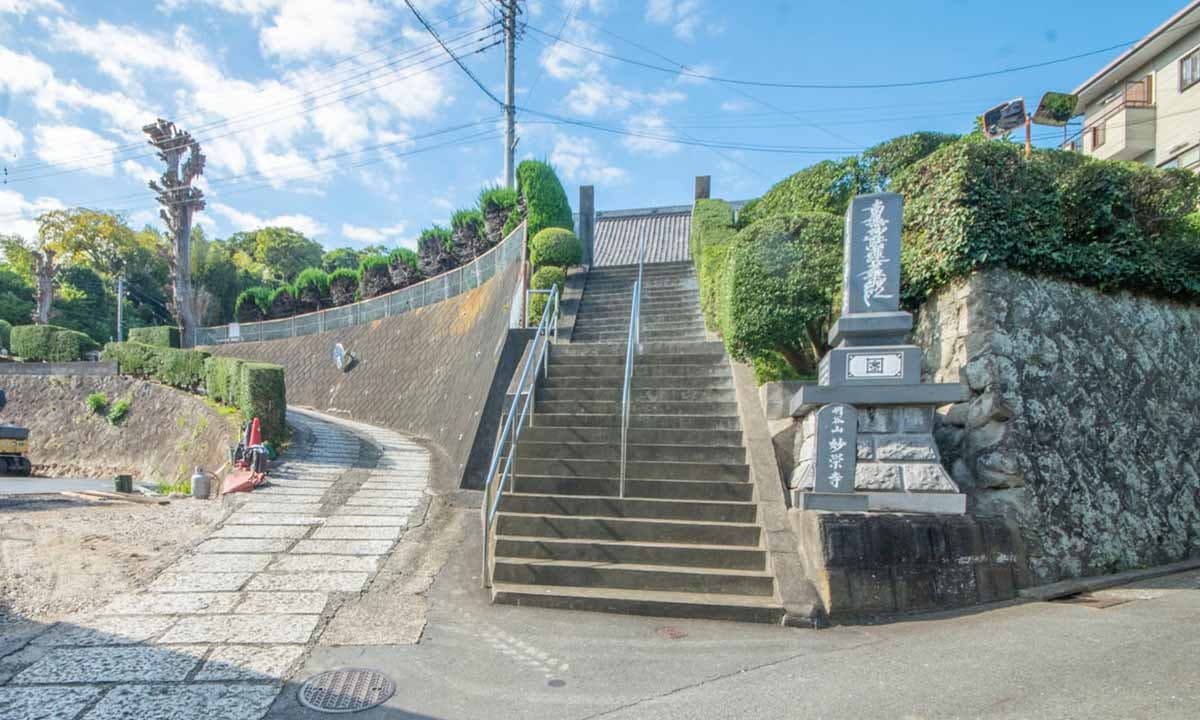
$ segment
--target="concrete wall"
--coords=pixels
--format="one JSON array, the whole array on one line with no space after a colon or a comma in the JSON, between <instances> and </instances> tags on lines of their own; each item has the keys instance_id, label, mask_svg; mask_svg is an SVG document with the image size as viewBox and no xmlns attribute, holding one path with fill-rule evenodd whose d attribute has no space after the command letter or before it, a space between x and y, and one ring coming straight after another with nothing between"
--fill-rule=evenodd
<instances>
[{"instance_id":1,"label":"concrete wall","mask_svg":"<svg viewBox=\"0 0 1200 720\"><path fill-rule=\"evenodd\" d=\"M427 441L440 471L436 477L443 490L456 487L464 472L505 339L519 264L515 264L474 290L436 304L367 324L318 334L261 342L243 342L204 348L214 354L277 363L285 366L288 402L407 433ZM332 349L339 342L358 359L349 371L337 370L332 359Z\"/></svg>"},{"instance_id":2,"label":"concrete wall","mask_svg":"<svg viewBox=\"0 0 1200 720\"><path fill-rule=\"evenodd\" d=\"M117 364L113 362L6 362L0 364L0 375L47 376L107 376L116 375L118 371Z\"/></svg>"},{"instance_id":3,"label":"concrete wall","mask_svg":"<svg viewBox=\"0 0 1200 720\"><path fill-rule=\"evenodd\" d=\"M935 436L954 479L969 496L969 513L1004 515L1020 528L1034 580L1047 582L1175 561L1200 552L1200 309L1126 293L1108 294L1072 283L992 269L957 282L930 299L920 312L913 340L925 348L926 380L955 382L961 376L971 389L972 399L940 414Z\"/></svg>"}]
</instances>

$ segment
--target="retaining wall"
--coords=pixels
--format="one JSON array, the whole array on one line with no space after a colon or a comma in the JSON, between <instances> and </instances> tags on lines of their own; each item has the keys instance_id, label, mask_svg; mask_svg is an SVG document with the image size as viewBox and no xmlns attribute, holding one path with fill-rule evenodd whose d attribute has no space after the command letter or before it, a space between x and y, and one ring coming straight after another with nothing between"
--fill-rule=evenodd
<instances>
[{"instance_id":1,"label":"retaining wall","mask_svg":"<svg viewBox=\"0 0 1200 720\"><path fill-rule=\"evenodd\" d=\"M285 366L289 404L303 406L404 432L427 441L443 471L437 475L444 490L456 487L462 478L498 362L502 355L510 319L511 302L519 272L519 263L514 263L479 287L444 301L370 323L316 334L261 342L241 342L205 347L214 354L275 363ZM351 370L341 371L334 364L331 353L338 342L357 359Z\"/></svg>"},{"instance_id":2,"label":"retaining wall","mask_svg":"<svg viewBox=\"0 0 1200 720\"><path fill-rule=\"evenodd\" d=\"M992 269L957 282L930 299L920 311L913 340L925 349L925 377L931 381L957 381L961 377L971 390L971 399L939 414L936 437L951 474L969 498L969 513L1005 515L1021 530L1033 579L1042 583L1176 561L1200 553L1200 308L1120 292L1111 294L1067 282Z\"/></svg>"}]
</instances>

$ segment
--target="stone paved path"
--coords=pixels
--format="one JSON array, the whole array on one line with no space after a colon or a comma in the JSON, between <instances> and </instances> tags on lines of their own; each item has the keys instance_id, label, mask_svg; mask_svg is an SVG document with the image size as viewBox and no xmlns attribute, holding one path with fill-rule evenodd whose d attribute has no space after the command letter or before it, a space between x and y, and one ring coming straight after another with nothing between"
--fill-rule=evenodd
<instances>
[{"instance_id":1,"label":"stone paved path","mask_svg":"<svg viewBox=\"0 0 1200 720\"><path fill-rule=\"evenodd\" d=\"M28 663L0 689L0 717L4 720L114 720L121 717L142 720L256 720L265 714L283 686L345 599L364 590L406 529L410 517L421 503L431 469L427 452L411 440L390 431L308 413L288 411L297 436L287 460L272 471L272 486L258 490L203 542L166 569L142 592L121 596L91 616L51 626L5 662Z\"/></svg>"}]
</instances>

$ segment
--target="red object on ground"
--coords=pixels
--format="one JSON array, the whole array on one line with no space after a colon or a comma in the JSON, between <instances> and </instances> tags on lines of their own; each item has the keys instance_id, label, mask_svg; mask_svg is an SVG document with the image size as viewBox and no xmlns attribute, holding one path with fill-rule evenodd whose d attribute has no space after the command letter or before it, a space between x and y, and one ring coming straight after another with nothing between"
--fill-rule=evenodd
<instances>
[{"instance_id":1,"label":"red object on ground","mask_svg":"<svg viewBox=\"0 0 1200 720\"><path fill-rule=\"evenodd\" d=\"M221 491L221 495L237 492L249 492L254 486L258 484L255 479L255 475L248 469L239 469L228 474L223 481Z\"/></svg>"},{"instance_id":2,"label":"red object on ground","mask_svg":"<svg viewBox=\"0 0 1200 720\"><path fill-rule=\"evenodd\" d=\"M237 464L238 469L227 475L222 483L221 495L236 492L249 492L265 480L265 462L260 463L264 472L255 472L252 468L255 455L254 448L261 446L261 431L259 418L255 417L250 424L246 439L244 456ZM259 447L260 453L263 448Z\"/></svg>"},{"instance_id":3,"label":"red object on ground","mask_svg":"<svg viewBox=\"0 0 1200 720\"><path fill-rule=\"evenodd\" d=\"M259 418L256 417L252 419L247 447L253 447L261 444L261 431Z\"/></svg>"}]
</instances>

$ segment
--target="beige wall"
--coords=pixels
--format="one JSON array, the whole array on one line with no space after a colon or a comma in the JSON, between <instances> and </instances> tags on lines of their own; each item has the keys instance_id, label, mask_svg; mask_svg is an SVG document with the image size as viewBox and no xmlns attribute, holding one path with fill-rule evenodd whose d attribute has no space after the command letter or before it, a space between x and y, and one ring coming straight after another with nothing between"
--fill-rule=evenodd
<instances>
[{"instance_id":1,"label":"beige wall","mask_svg":"<svg viewBox=\"0 0 1200 720\"><path fill-rule=\"evenodd\" d=\"M1190 148L1200 144L1200 83L1180 93L1179 78L1179 61L1192 50L1200 47L1200 26L1195 26L1190 32L1184 33L1170 48L1136 70L1112 82L1112 91L1102 95L1101 100L1118 91L1126 81L1135 81L1153 72L1154 80L1155 122L1142 124L1142 118L1117 113L1108 123L1109 142L1094 153L1087 132L1084 138L1084 152L1104 158L1116 151L1115 142L1125 129L1122 125L1126 119L1133 123L1129 128L1134 142L1148 141L1152 131L1154 151L1138 159L1158 165L1165 163L1185 150L1171 152L1171 148L1184 143ZM1121 103L1119 98L1106 103L1093 102L1085 110L1085 128L1089 128L1105 115L1114 111Z\"/></svg>"}]
</instances>

